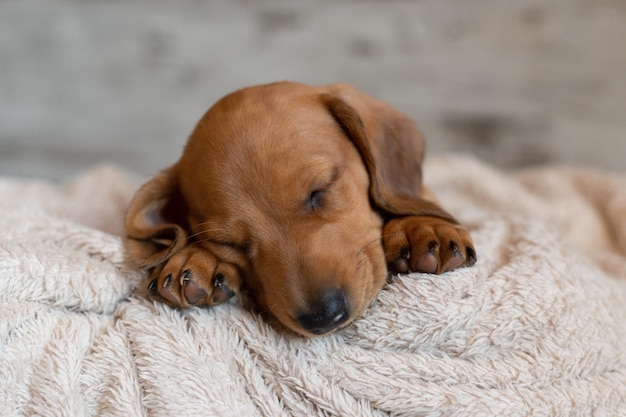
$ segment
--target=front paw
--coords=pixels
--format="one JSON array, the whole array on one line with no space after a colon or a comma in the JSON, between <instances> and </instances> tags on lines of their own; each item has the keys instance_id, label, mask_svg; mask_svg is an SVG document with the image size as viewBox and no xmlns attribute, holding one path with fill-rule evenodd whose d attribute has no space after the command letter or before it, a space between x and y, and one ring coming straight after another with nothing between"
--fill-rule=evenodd
<instances>
[{"instance_id":1,"label":"front paw","mask_svg":"<svg viewBox=\"0 0 626 417\"><path fill-rule=\"evenodd\" d=\"M465 266L471 266L476 263L477 258L471 237L463 227L440 218L419 216L409 216L392 219L383 226L383 245L388 268L394 273L422 272L439 274Z\"/></svg>"},{"instance_id":2,"label":"front paw","mask_svg":"<svg viewBox=\"0 0 626 417\"><path fill-rule=\"evenodd\" d=\"M220 304L234 296L240 289L242 282L242 278L239 271L234 265L220 261L215 255L206 249L193 246L187 246L171 257L164 263L153 270L149 276L148 293L151 299L163 302L172 307L187 308L193 306L212 306Z\"/></svg>"}]
</instances>

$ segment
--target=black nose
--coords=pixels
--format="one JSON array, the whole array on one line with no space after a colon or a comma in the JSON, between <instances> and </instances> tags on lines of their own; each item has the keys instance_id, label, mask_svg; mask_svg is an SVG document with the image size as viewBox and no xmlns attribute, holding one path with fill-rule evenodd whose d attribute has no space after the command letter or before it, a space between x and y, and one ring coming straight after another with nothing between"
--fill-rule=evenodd
<instances>
[{"instance_id":1,"label":"black nose","mask_svg":"<svg viewBox=\"0 0 626 417\"><path fill-rule=\"evenodd\" d=\"M329 290L324 292L321 298L318 302L312 303L312 312L304 313L297 317L298 324L306 331L317 335L321 335L329 332L337 327L348 319L349 315L349 307L344 292L340 290Z\"/></svg>"}]
</instances>

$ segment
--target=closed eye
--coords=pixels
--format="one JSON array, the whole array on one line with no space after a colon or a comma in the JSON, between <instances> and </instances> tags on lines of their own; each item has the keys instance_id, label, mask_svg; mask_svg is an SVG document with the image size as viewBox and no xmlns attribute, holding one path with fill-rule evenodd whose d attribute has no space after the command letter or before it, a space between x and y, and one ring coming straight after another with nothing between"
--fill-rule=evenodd
<instances>
[{"instance_id":1,"label":"closed eye","mask_svg":"<svg viewBox=\"0 0 626 417\"><path fill-rule=\"evenodd\" d=\"M310 195L307 202L307 206L309 210L313 211L317 211L323 206L324 202L324 198L326 190L322 189L318 190L314 190Z\"/></svg>"},{"instance_id":2,"label":"closed eye","mask_svg":"<svg viewBox=\"0 0 626 417\"><path fill-rule=\"evenodd\" d=\"M220 246L236 250L237 251L246 254L249 252L249 248L247 244L246 243L242 244L236 243L229 241L220 240L216 239L205 239L208 241Z\"/></svg>"},{"instance_id":3,"label":"closed eye","mask_svg":"<svg viewBox=\"0 0 626 417\"><path fill-rule=\"evenodd\" d=\"M327 173L331 175L326 176L313 183L309 190L312 190L305 199L303 205L308 212L316 212L327 207L330 201L328 195L332 190L336 182L340 177L342 170L340 167L335 167Z\"/></svg>"}]
</instances>

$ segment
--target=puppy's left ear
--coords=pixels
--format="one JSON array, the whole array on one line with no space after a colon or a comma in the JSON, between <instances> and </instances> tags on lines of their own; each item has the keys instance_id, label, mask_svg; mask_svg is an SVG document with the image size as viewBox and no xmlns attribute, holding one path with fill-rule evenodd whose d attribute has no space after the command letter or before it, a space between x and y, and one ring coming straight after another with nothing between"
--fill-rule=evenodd
<instances>
[{"instance_id":1,"label":"puppy's left ear","mask_svg":"<svg viewBox=\"0 0 626 417\"><path fill-rule=\"evenodd\" d=\"M322 99L332 115L359 151L369 174L370 180L370 195L375 205L385 214L392 217L412 215L438 217L457 224L453 217L433 203L423 198L422 191L422 165L424 150L423 138L412 120L386 103L377 100L345 84L333 84L326 87L326 92L322 94Z\"/></svg>"},{"instance_id":2,"label":"puppy's left ear","mask_svg":"<svg viewBox=\"0 0 626 417\"><path fill-rule=\"evenodd\" d=\"M128 236L126 243L126 250L130 259L144 269L150 269L164 262L186 245L187 235L185 230L187 210L185 206L184 200L180 194L177 180L174 171L173 167L158 174L140 188L133 199L127 212L125 225Z\"/></svg>"}]
</instances>

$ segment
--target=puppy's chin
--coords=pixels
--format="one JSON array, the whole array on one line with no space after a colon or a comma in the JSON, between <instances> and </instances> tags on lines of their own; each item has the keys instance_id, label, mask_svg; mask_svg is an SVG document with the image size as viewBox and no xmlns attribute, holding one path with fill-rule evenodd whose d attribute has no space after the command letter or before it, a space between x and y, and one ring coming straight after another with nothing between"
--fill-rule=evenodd
<instances>
[{"instance_id":1,"label":"puppy's chin","mask_svg":"<svg viewBox=\"0 0 626 417\"><path fill-rule=\"evenodd\" d=\"M352 317L340 326L324 334L316 334L310 333L295 325L290 326L280 321L273 315L267 312L263 312L259 311L258 313L267 324L274 329L282 334L297 338L302 338L311 339L325 337L337 333L351 325L360 316Z\"/></svg>"},{"instance_id":2,"label":"puppy's chin","mask_svg":"<svg viewBox=\"0 0 626 417\"><path fill-rule=\"evenodd\" d=\"M373 278L370 285L366 286L367 292L358 298L350 297L350 302L351 310L348 317L338 326L326 332L319 334L312 333L304 329L298 324L297 320L293 319L289 309L282 309L275 304L270 308L264 305L260 305L252 295L250 291L244 291L240 294L240 298L244 307L248 310L260 315L265 322L278 331L299 337L310 338L319 338L337 333L350 326L362 316L366 310L372 306L378 295L387 281L388 275L385 268L384 276L381 278Z\"/></svg>"}]
</instances>

